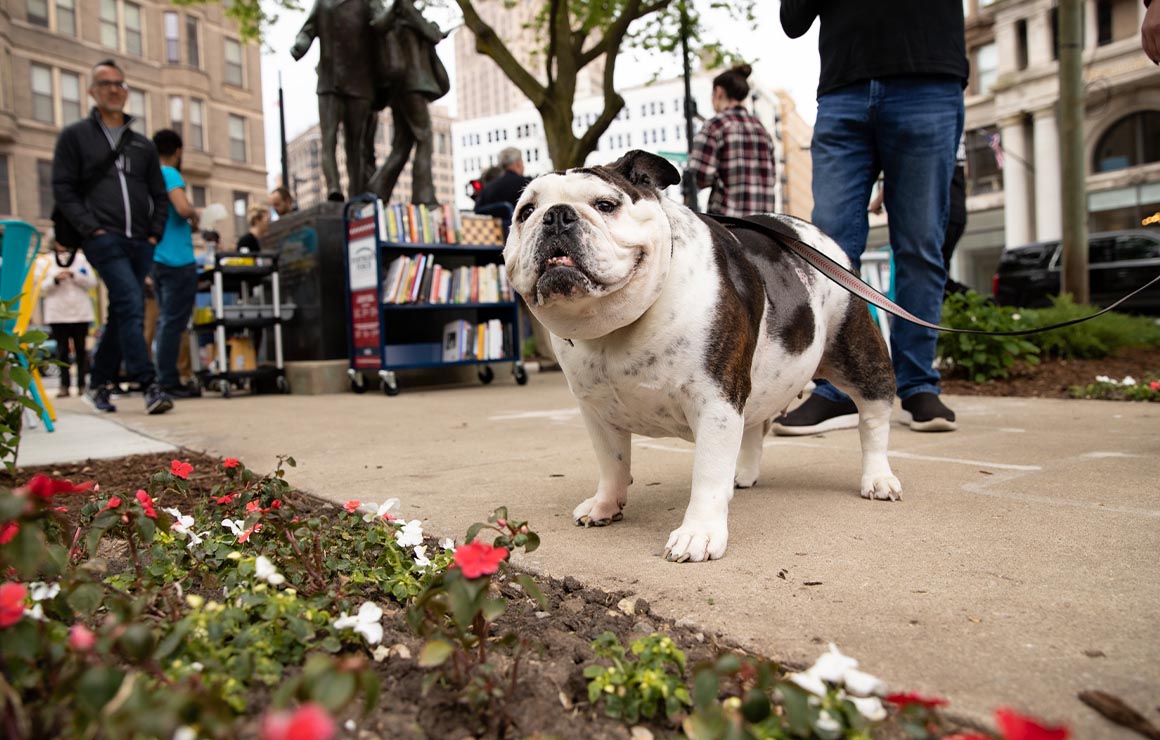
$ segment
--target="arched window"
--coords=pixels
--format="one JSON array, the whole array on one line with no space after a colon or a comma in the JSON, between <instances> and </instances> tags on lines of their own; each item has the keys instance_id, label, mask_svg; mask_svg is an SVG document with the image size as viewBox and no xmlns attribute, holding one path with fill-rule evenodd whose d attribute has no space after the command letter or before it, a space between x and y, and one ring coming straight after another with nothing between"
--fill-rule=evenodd
<instances>
[{"instance_id":1,"label":"arched window","mask_svg":"<svg viewBox=\"0 0 1160 740\"><path fill-rule=\"evenodd\" d=\"M1093 165L1093 172L1109 172L1160 161L1160 111L1141 111L1124 117L1107 130L1096 147Z\"/></svg>"}]
</instances>

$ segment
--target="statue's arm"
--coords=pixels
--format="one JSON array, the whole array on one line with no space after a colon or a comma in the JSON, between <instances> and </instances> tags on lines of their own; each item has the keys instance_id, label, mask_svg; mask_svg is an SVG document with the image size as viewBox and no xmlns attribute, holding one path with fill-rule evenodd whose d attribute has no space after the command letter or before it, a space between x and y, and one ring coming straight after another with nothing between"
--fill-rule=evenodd
<instances>
[{"instance_id":1,"label":"statue's arm","mask_svg":"<svg viewBox=\"0 0 1160 740\"><path fill-rule=\"evenodd\" d=\"M298 34L290 52L295 60L299 60L306 54L317 35L316 24L319 5L322 0L316 0Z\"/></svg>"}]
</instances>

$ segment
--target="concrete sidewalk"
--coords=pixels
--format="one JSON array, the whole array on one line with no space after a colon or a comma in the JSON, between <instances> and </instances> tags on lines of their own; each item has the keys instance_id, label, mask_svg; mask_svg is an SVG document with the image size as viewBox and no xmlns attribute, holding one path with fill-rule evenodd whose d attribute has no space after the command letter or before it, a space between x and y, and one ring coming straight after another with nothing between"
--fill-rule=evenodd
<instances>
[{"instance_id":1,"label":"concrete sidewalk","mask_svg":"<svg viewBox=\"0 0 1160 740\"><path fill-rule=\"evenodd\" d=\"M800 439L769 438L758 487L738 492L732 503L730 549L723 560L705 564L671 564L659 557L670 530L679 525L688 499L693 446L679 440L634 438L633 484L624 521L606 529L580 529L571 524L570 510L594 491L597 472L591 446L561 373L537 374L522 388L501 373L493 386L403 390L401 395L278 396L180 401L172 413L150 418L130 402L113 419L153 439L239 459L264 472L282 452L299 461L288 477L293 484L332 501L402 499L406 517L421 518L429 532L461 538L466 528L502 503L534 525L544 542L523 564L554 576L570 575L605 589L629 589L645 597L658 613L699 623L783 661L809 663L832 641L897 690L916 690L949 698L955 711L986 720L997 706L1011 706L1072 726L1075 738L1132 738L1077 701L1076 692L1096 688L1121 697L1157 723L1160 677L1160 407L1154 404L950 397L961 431L927 436L894 426L891 462L905 489L902 503L868 502L857 495L860 461L856 431ZM87 408L73 398L61 410L83 413ZM62 416L62 432L75 420Z\"/></svg>"}]
</instances>

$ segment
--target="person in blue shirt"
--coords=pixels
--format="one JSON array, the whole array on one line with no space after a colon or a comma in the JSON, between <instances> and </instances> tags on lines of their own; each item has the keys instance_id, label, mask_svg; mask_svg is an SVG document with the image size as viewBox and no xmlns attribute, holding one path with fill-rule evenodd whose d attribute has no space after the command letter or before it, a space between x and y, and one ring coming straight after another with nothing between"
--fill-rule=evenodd
<instances>
[{"instance_id":1,"label":"person in blue shirt","mask_svg":"<svg viewBox=\"0 0 1160 740\"><path fill-rule=\"evenodd\" d=\"M181 342L191 316L196 296L198 268L193 249L192 234L198 225L198 215L185 193L185 183L180 173L183 143L179 133L169 129L161 129L154 134L153 141L160 157L161 169L169 199L168 215L163 235L154 252L153 280L159 311L155 356L158 380L165 392L175 398L189 398L197 393L181 384L177 365Z\"/></svg>"}]
</instances>

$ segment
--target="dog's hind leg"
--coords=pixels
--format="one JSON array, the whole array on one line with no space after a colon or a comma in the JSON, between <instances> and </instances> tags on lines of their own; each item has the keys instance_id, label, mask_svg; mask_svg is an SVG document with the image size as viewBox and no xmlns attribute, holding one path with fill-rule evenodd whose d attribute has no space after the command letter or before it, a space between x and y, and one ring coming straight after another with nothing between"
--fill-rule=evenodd
<instances>
[{"instance_id":1,"label":"dog's hind leg","mask_svg":"<svg viewBox=\"0 0 1160 740\"><path fill-rule=\"evenodd\" d=\"M888 350L864 303L852 298L838 333L829 344L821 368L821 373L836 386L851 396L859 411L859 432L863 458L860 492L863 498L885 500L900 500L902 487L892 471L887 458L890 423L895 387L893 371Z\"/></svg>"},{"instance_id":2,"label":"dog's hind leg","mask_svg":"<svg viewBox=\"0 0 1160 740\"><path fill-rule=\"evenodd\" d=\"M734 484L736 488L749 488L755 485L759 472L764 440L772 424L772 420L766 420L760 424L751 426L745 429L742 439L741 446L736 465Z\"/></svg>"},{"instance_id":3,"label":"dog's hind leg","mask_svg":"<svg viewBox=\"0 0 1160 740\"><path fill-rule=\"evenodd\" d=\"M627 502L627 490L631 482L631 433L615 429L602 422L597 415L582 403L581 414L595 450L600 471L600 478L595 496L580 503L573 511L573 520L577 526L606 526L623 518L622 511Z\"/></svg>"}]
</instances>

